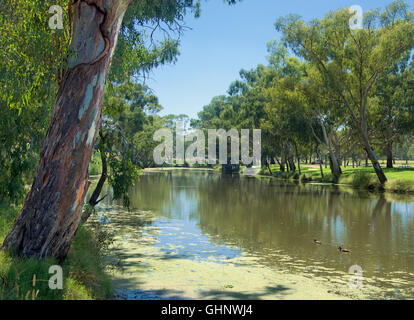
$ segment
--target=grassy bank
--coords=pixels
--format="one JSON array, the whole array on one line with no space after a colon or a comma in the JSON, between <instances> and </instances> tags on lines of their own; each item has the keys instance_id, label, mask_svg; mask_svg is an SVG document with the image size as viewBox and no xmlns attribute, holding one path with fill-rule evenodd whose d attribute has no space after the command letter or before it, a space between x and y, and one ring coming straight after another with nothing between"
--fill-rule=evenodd
<instances>
[{"instance_id":1,"label":"grassy bank","mask_svg":"<svg viewBox=\"0 0 414 320\"><path fill-rule=\"evenodd\" d=\"M319 167L302 165L301 168L301 175L298 171L294 172L280 172L280 169L278 165L271 165L271 168L273 176L285 180L294 180L304 182L340 183L349 185L357 189L364 189L374 191L385 191L406 194L414 194L414 168L404 167L389 169L383 168L388 180L384 187L379 184L378 179L372 167L342 167L343 174L338 182L331 173L329 168L323 168L323 178ZM267 168L262 168L260 174L271 176Z\"/></svg>"},{"instance_id":2,"label":"grassy bank","mask_svg":"<svg viewBox=\"0 0 414 320\"><path fill-rule=\"evenodd\" d=\"M113 297L112 280L106 271L108 248L112 240L98 228L86 227L82 226L78 231L71 248L67 259L62 266L64 277L63 290L51 290L48 283L51 276L49 272L50 266L59 264L51 259L40 261L33 259L23 259L9 255L0 250L0 300L7 299L18 300L22 299L51 300L77 300L108 299ZM18 212L17 208L0 204L0 243L4 240Z\"/></svg>"}]
</instances>

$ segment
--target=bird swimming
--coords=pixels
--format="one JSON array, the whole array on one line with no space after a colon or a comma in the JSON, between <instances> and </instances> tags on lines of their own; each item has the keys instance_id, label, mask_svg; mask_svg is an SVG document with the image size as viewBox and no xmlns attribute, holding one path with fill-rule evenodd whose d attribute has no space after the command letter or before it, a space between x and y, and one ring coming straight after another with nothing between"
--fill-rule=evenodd
<instances>
[{"instance_id":1,"label":"bird swimming","mask_svg":"<svg viewBox=\"0 0 414 320\"><path fill-rule=\"evenodd\" d=\"M340 246L338 248L340 252L345 253L351 253L351 251L347 249L343 248Z\"/></svg>"},{"instance_id":2,"label":"bird swimming","mask_svg":"<svg viewBox=\"0 0 414 320\"><path fill-rule=\"evenodd\" d=\"M323 244L321 242L321 241L315 239L313 240L314 244L319 245Z\"/></svg>"}]
</instances>

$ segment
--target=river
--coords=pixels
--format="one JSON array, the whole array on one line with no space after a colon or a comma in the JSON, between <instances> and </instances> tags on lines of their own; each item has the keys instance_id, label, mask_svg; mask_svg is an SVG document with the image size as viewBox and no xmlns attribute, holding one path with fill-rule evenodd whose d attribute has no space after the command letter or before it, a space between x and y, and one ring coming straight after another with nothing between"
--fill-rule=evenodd
<instances>
[{"instance_id":1,"label":"river","mask_svg":"<svg viewBox=\"0 0 414 320\"><path fill-rule=\"evenodd\" d=\"M376 195L350 190L339 186L286 183L275 179L221 174L213 171L193 170L174 170L143 173L131 195L131 211L126 210L109 198L98 207L98 214L115 236L115 253L122 258L123 268L113 274L117 298L134 300L149 299L414 299L414 198L409 196ZM340 253L339 246L349 249L352 253ZM314 239L321 241L320 245L314 243Z\"/></svg>"}]
</instances>

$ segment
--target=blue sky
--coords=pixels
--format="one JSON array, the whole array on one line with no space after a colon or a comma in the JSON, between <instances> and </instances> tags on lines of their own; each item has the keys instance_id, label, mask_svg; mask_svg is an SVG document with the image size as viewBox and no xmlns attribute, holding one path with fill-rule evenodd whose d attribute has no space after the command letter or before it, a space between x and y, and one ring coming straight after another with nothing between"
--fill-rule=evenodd
<instances>
[{"instance_id":1,"label":"blue sky","mask_svg":"<svg viewBox=\"0 0 414 320\"><path fill-rule=\"evenodd\" d=\"M238 78L240 69L252 69L259 63L266 64L266 43L271 40L280 38L274 28L274 22L280 17L292 13L301 15L306 21L315 17L320 18L329 11L358 4L366 11L376 8L384 8L391 0L245 0L234 6L225 5L222 0L202 0L202 10L201 17L195 20L190 14L185 18L186 25L193 29L185 32L181 40L180 55L176 64L162 67L152 72L151 79L146 82L154 91L164 108L162 115L169 114L186 114L194 118L201 109L211 101L214 96L225 94L231 82Z\"/></svg>"}]
</instances>

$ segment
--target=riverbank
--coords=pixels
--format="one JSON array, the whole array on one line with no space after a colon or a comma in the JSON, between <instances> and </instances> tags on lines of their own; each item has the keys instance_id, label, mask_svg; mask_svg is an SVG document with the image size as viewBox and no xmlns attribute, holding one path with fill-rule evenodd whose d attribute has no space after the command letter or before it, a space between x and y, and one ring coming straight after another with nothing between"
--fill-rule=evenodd
<instances>
[{"instance_id":1,"label":"riverbank","mask_svg":"<svg viewBox=\"0 0 414 320\"><path fill-rule=\"evenodd\" d=\"M109 299L113 297L112 279L107 272L107 263L108 247L112 240L99 226L82 226L78 231L66 260L62 267L64 277L63 290L50 290L48 282L50 278L49 269L51 265L59 265L50 258L39 262L33 259L23 259L6 254L4 251L0 251L0 300L78 300ZM19 211L17 207L0 204L0 243L2 243Z\"/></svg>"},{"instance_id":2,"label":"riverbank","mask_svg":"<svg viewBox=\"0 0 414 320\"><path fill-rule=\"evenodd\" d=\"M271 165L272 176L266 166L260 170L259 176L273 177L278 179L299 181L305 183L312 182L336 184L346 185L355 189L361 189L373 192L389 192L399 194L414 194L414 168L408 167L402 167L391 169L383 169L387 177L388 181L383 188L380 184L372 167L348 167L342 168L343 173L338 182L331 173L329 168L323 168L323 177L319 166L301 166L301 175L298 171L294 172L281 172L278 165Z\"/></svg>"}]
</instances>

